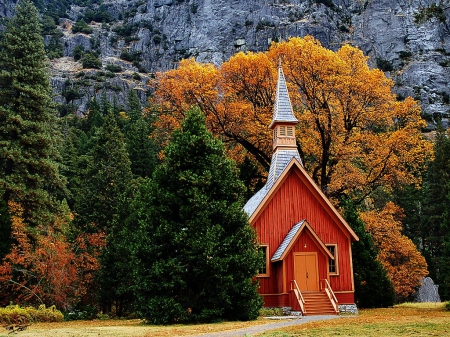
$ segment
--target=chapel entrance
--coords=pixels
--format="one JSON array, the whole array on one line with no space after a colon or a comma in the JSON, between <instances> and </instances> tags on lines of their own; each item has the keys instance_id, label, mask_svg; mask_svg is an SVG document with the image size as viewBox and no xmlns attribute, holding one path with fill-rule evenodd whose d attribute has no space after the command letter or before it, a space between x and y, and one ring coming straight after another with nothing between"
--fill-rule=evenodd
<instances>
[{"instance_id":1,"label":"chapel entrance","mask_svg":"<svg viewBox=\"0 0 450 337\"><path fill-rule=\"evenodd\" d=\"M294 277L299 287L301 292L308 291L319 291L319 277L318 273L317 252L310 252L308 253L294 253Z\"/></svg>"}]
</instances>

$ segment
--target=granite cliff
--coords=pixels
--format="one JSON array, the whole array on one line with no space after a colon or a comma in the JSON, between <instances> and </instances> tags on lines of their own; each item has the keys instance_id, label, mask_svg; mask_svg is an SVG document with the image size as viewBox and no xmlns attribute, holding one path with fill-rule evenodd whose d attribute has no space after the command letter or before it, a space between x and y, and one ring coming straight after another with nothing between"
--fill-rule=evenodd
<instances>
[{"instance_id":1,"label":"granite cliff","mask_svg":"<svg viewBox=\"0 0 450 337\"><path fill-rule=\"evenodd\" d=\"M46 44L59 51L52 59L52 81L57 101L83 114L86 110L88 101L95 95L99 97L105 91L109 100L124 105L129 89L136 89L143 103L148 95L146 84L152 73L174 68L181 59L194 56L197 61L219 64L238 51L266 51L272 41L279 41L294 36L314 35L325 46L334 50L347 43L360 47L370 58L369 62L371 66L380 68L395 81L395 90L399 97L413 96L421 101L424 114L433 128L433 119L440 115L447 124L450 105L450 89L447 84L450 80L450 0L220 0L67 0L51 13L56 25L46 36ZM0 0L0 17L10 16L14 7L14 0ZM89 63L82 65L82 56L91 53L102 62L93 67ZM38 3L44 15L56 6L54 0L46 0Z\"/></svg>"}]
</instances>

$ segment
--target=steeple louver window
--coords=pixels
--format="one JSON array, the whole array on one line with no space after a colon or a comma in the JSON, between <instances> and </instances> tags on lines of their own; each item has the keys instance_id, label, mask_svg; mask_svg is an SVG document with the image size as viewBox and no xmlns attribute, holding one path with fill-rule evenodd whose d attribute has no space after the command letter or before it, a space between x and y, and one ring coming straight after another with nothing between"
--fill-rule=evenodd
<instances>
[{"instance_id":1,"label":"steeple louver window","mask_svg":"<svg viewBox=\"0 0 450 337\"><path fill-rule=\"evenodd\" d=\"M295 129L291 126L288 126L287 129L287 136L292 137L294 136L294 132L293 129Z\"/></svg>"}]
</instances>

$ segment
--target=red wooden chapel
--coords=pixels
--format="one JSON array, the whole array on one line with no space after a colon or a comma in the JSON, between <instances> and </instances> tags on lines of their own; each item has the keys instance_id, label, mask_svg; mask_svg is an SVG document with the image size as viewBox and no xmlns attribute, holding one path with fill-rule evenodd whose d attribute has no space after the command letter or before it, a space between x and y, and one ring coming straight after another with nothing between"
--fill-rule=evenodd
<instances>
[{"instance_id":1,"label":"red wooden chapel","mask_svg":"<svg viewBox=\"0 0 450 337\"><path fill-rule=\"evenodd\" d=\"M273 118L270 127L273 131L273 155L266 185L247 202L244 208L249 217L250 224L256 229L260 246L266 258L266 264L258 276L260 283L259 292L264 299L264 307L290 307L295 311L301 311L304 315L338 313L341 305L354 304L354 289L351 242L359 239L351 228L310 177L304 168L296 144L295 127L298 122L294 115L289 97L283 72L280 65L279 70Z\"/></svg>"}]
</instances>

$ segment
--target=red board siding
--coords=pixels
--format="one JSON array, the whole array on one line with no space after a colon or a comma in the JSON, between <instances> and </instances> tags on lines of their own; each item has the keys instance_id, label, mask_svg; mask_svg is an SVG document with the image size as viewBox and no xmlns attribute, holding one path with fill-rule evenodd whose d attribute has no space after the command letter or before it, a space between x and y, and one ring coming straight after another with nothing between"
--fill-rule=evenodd
<instances>
[{"instance_id":1,"label":"red board siding","mask_svg":"<svg viewBox=\"0 0 450 337\"><path fill-rule=\"evenodd\" d=\"M290 306L289 301L289 294L276 294L278 295L263 296L264 303L264 307L285 307Z\"/></svg>"},{"instance_id":2,"label":"red board siding","mask_svg":"<svg viewBox=\"0 0 450 337\"><path fill-rule=\"evenodd\" d=\"M287 176L285 180L273 194L271 199L253 222L253 225L257 231L260 243L269 245L268 253L271 258L291 228L300 221L307 220L318 236L326 244L337 244L339 262L339 275L329 277L330 284L334 291L353 291L352 272L350 254L350 235L342 226L336 222L334 217L327 212L327 208L312 188L305 184L298 169L294 168ZM293 252L318 251L319 275L320 279L327 278L327 259L310 236L303 233L283 262L270 263L269 270L271 277L260 279L261 283L260 294L267 294L281 293L283 289L290 291L289 283L293 278ZM285 268L285 275L283 275L283 263ZM284 279L285 285L280 284ZM306 250L303 248L306 242Z\"/></svg>"},{"instance_id":3,"label":"red board siding","mask_svg":"<svg viewBox=\"0 0 450 337\"><path fill-rule=\"evenodd\" d=\"M353 304L355 303L354 298L354 293L335 293L336 299L338 300L338 304Z\"/></svg>"}]
</instances>

